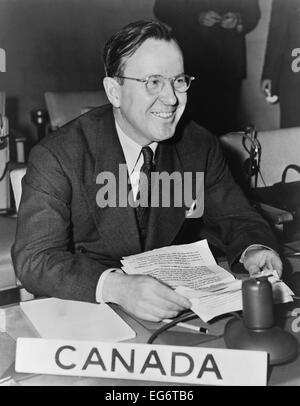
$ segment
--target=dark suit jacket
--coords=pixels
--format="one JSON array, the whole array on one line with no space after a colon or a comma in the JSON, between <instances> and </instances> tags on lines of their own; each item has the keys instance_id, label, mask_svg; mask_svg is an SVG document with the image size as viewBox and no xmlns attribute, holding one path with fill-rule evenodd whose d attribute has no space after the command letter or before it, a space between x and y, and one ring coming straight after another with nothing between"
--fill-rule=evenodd
<instances>
[{"instance_id":1,"label":"dark suit jacket","mask_svg":"<svg viewBox=\"0 0 300 406\"><path fill-rule=\"evenodd\" d=\"M154 13L156 17L170 26L173 30L175 35L182 47L186 63L186 70L188 74L195 75L199 81L204 74L204 81L207 77L214 76L214 71L226 80L233 78L241 79L246 77L246 55L245 34L254 29L258 22L260 17L260 12L258 0L156 0L154 7ZM228 12L235 12L240 14L243 26L243 31L239 32L235 29L225 29L217 25L210 27L201 26L198 21L199 13L213 10L222 16Z\"/></svg>"},{"instance_id":2,"label":"dark suit jacket","mask_svg":"<svg viewBox=\"0 0 300 406\"><path fill-rule=\"evenodd\" d=\"M292 90L293 86L299 83L299 73L292 72L292 62L295 57L292 56L292 50L300 47L300 0L273 0L268 36L266 48L264 65L262 75L262 79L272 79L272 93L279 95L281 89L287 87ZM299 85L296 87L299 89Z\"/></svg>"},{"instance_id":3,"label":"dark suit jacket","mask_svg":"<svg viewBox=\"0 0 300 406\"><path fill-rule=\"evenodd\" d=\"M141 244L134 209L130 207L98 208L96 201L96 194L100 186L96 184L96 176L103 171L110 171L118 176L119 164L126 162L118 139L111 107L108 105L91 111L66 125L32 149L27 172L23 180L23 191L19 213L16 238L12 251L16 272L24 287L36 294L53 296L68 299L94 302L96 286L101 273L110 266L120 266L119 260L124 256L141 252ZM173 139L160 143L156 171L205 172L204 217L199 219L185 219L186 207L156 208L151 209L145 250L186 242L190 242L203 237L204 224L209 230L209 240L219 245L226 253L231 264L247 246L253 243L261 243L276 248L272 235L267 225L248 204L228 172L217 139L193 122L186 125L183 121Z\"/></svg>"}]
</instances>

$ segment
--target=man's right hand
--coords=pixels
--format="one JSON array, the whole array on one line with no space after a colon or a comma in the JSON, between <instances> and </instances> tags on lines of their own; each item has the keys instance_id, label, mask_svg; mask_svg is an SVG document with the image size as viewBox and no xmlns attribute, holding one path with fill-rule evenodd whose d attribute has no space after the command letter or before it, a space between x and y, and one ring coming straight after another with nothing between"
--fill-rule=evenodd
<instances>
[{"instance_id":1,"label":"man's right hand","mask_svg":"<svg viewBox=\"0 0 300 406\"><path fill-rule=\"evenodd\" d=\"M220 22L222 18L219 14L214 11L207 11L209 12L204 12L200 13L198 20L200 24L207 27L211 27Z\"/></svg>"},{"instance_id":2,"label":"man's right hand","mask_svg":"<svg viewBox=\"0 0 300 406\"><path fill-rule=\"evenodd\" d=\"M105 302L110 302L120 304L125 310L142 319L157 322L167 318L171 318L175 317L181 312L191 307L190 301L156 279L152 277L143 275L129 275L112 272L106 278L104 283L102 295Z\"/></svg>"}]
</instances>

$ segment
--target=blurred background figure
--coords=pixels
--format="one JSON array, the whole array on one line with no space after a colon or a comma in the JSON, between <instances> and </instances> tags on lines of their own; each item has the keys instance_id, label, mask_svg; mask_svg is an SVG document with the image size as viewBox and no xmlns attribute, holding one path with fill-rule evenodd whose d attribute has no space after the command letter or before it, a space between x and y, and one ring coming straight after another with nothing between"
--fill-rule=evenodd
<instances>
[{"instance_id":1,"label":"blurred background figure","mask_svg":"<svg viewBox=\"0 0 300 406\"><path fill-rule=\"evenodd\" d=\"M189 74L194 75L196 79L189 91L189 103L187 107L187 114L200 124L217 135L223 134L237 129L237 118L242 80L246 77L246 48L245 35L255 28L260 18L260 11L258 0L156 0L154 7L154 13L157 18L170 26L173 30L183 50L185 57L185 71Z\"/></svg>"},{"instance_id":2,"label":"blurred background figure","mask_svg":"<svg viewBox=\"0 0 300 406\"><path fill-rule=\"evenodd\" d=\"M296 61L297 57L299 61L300 52L298 53L300 46L300 0L273 0L269 30L265 55L265 60L262 75L261 88L268 102L273 103L279 100L280 106L280 128L300 126L300 73L298 68L300 65L300 60L297 67Z\"/></svg>"}]
</instances>

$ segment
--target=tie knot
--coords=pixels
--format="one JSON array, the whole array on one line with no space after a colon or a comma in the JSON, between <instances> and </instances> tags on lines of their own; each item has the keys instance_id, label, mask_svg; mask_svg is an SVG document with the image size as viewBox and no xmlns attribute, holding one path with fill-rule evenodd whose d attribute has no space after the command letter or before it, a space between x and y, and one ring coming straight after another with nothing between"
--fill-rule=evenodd
<instances>
[{"instance_id":1,"label":"tie knot","mask_svg":"<svg viewBox=\"0 0 300 406\"><path fill-rule=\"evenodd\" d=\"M148 146L142 148L142 152L144 160L144 165L147 167L151 167L152 165L153 157L153 153L152 149Z\"/></svg>"}]
</instances>

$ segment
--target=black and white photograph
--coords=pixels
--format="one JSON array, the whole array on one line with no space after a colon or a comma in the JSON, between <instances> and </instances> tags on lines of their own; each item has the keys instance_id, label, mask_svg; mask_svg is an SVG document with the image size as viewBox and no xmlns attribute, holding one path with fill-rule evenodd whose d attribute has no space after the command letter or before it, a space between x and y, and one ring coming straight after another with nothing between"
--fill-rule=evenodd
<instances>
[{"instance_id":1,"label":"black and white photograph","mask_svg":"<svg viewBox=\"0 0 300 406\"><path fill-rule=\"evenodd\" d=\"M131 404L153 401L180 401L199 402L202 387L259 387L300 386L300 0L0 0L0 386L63 387L93 386L100 389L100 401L125 401Z\"/></svg>"}]
</instances>

